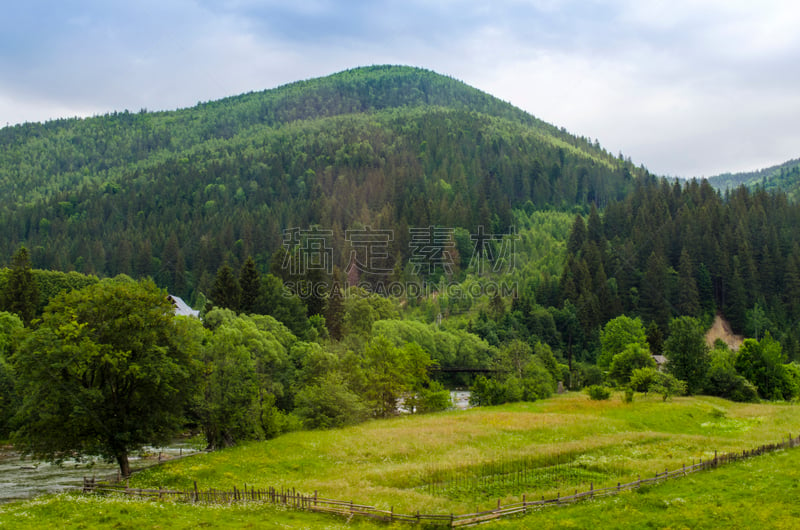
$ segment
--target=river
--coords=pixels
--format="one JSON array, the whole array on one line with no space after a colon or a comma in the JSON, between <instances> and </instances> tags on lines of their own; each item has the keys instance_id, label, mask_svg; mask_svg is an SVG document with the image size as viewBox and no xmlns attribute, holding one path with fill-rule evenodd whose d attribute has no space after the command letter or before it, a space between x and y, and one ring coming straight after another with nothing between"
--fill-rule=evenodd
<instances>
[{"instance_id":1,"label":"river","mask_svg":"<svg viewBox=\"0 0 800 530\"><path fill-rule=\"evenodd\" d=\"M10 446L0 446L0 503L32 498L41 494L58 492L83 485L83 477L111 477L118 469L117 465L99 461L92 463L67 461L59 465L28 459L21 459L19 454ZM160 451L162 459L168 459L197 452L198 448L187 441L180 440L167 447L158 449L148 448L144 456L132 456L130 460L132 470L140 469L158 463Z\"/></svg>"}]
</instances>

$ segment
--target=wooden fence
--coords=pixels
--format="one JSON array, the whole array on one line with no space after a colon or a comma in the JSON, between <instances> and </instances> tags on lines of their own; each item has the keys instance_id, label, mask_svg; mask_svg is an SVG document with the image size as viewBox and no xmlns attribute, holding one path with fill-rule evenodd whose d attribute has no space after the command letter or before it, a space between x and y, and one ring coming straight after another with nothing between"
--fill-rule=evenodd
<instances>
[{"instance_id":1,"label":"wooden fence","mask_svg":"<svg viewBox=\"0 0 800 530\"><path fill-rule=\"evenodd\" d=\"M589 490L548 499L530 500L524 495L521 502L504 505L498 500L496 508L468 514L405 514L347 501L321 498L316 491L311 495L299 493L293 489L259 489L245 486L241 490L235 487L231 490L199 490L196 481L192 490L149 489L134 489L121 484L113 484L85 478L82 492L97 494L120 494L136 498L169 500L199 503L264 502L304 510L327 513L348 517L365 517L388 522L420 523L453 527L478 525L506 517L522 515L548 506L565 505L583 500L613 495L670 479L778 450L792 448L800 445L800 436L794 438L790 436L785 442L763 445L755 449L719 455L715 454L714 458L670 471L666 470L651 477L639 478L635 481L597 489L592 484Z\"/></svg>"}]
</instances>

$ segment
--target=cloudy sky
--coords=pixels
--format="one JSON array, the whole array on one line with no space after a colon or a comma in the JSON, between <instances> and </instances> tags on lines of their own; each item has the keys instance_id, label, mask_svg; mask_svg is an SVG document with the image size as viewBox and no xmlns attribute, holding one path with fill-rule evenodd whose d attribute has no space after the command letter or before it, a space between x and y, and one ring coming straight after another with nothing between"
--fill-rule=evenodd
<instances>
[{"instance_id":1,"label":"cloudy sky","mask_svg":"<svg viewBox=\"0 0 800 530\"><path fill-rule=\"evenodd\" d=\"M800 156L800 4L794 1L680 0L659 1L637 0L558 1L554 0L134 0L30 0L5 3L0 21L0 126L70 116L89 116L117 110L165 110L332 73L357 66L390 63L424 67L460 79L575 134L595 138L615 155L620 151L657 174L689 177L758 169Z\"/></svg>"}]
</instances>

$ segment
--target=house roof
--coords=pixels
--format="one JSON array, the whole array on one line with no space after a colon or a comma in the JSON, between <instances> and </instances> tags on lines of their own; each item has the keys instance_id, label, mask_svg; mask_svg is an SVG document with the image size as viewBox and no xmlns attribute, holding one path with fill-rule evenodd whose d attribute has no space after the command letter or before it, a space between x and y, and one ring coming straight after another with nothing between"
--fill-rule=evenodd
<instances>
[{"instance_id":1,"label":"house roof","mask_svg":"<svg viewBox=\"0 0 800 530\"><path fill-rule=\"evenodd\" d=\"M175 308L175 316L188 316L196 318L199 318L199 311L193 309L185 302L179 297L174 295L168 295L168 298L171 302Z\"/></svg>"}]
</instances>

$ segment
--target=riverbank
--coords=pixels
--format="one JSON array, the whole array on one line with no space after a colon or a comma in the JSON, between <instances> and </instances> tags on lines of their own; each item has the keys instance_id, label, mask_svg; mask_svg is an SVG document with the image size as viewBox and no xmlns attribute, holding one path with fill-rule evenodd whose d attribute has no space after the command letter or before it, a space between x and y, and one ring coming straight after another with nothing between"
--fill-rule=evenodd
<instances>
[{"instance_id":1,"label":"riverbank","mask_svg":"<svg viewBox=\"0 0 800 530\"><path fill-rule=\"evenodd\" d=\"M13 445L7 443L0 445L0 503L29 499L43 494L60 492L82 486L84 477L110 477L117 473L118 465L95 459L82 461L68 460L59 465L24 457L14 449ZM201 452L199 447L188 439L183 439L163 448L147 448L142 452L131 457L131 465L134 472L147 468L160 462L194 454Z\"/></svg>"}]
</instances>

